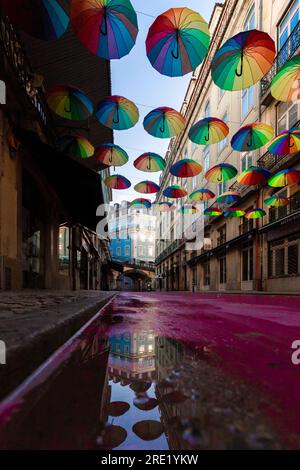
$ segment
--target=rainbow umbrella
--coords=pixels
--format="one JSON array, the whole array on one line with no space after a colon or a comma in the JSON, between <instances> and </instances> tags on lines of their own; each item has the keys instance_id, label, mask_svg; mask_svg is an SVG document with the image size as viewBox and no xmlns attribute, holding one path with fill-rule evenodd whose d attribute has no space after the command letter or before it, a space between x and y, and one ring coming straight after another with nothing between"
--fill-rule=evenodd
<instances>
[{"instance_id":1,"label":"rainbow umbrella","mask_svg":"<svg viewBox=\"0 0 300 470\"><path fill-rule=\"evenodd\" d=\"M263 218L266 214L266 213L263 209L259 208L255 208L250 210L245 213L245 217L248 219L256 219Z\"/></svg>"},{"instance_id":2,"label":"rainbow umbrella","mask_svg":"<svg viewBox=\"0 0 300 470\"><path fill-rule=\"evenodd\" d=\"M183 205L185 206L181 207L180 212L183 214L194 214L198 212L200 212L199 211L196 206L190 204L188 205Z\"/></svg>"},{"instance_id":3,"label":"rainbow umbrella","mask_svg":"<svg viewBox=\"0 0 300 470\"><path fill-rule=\"evenodd\" d=\"M175 209L173 208L175 208L173 203L165 201L158 203L158 208L160 212L168 212Z\"/></svg>"},{"instance_id":4,"label":"rainbow umbrella","mask_svg":"<svg viewBox=\"0 0 300 470\"><path fill-rule=\"evenodd\" d=\"M299 100L300 94L299 79L300 81L300 55L296 55L291 59L284 64L284 65L274 77L271 84L271 93L275 99L279 101L288 102Z\"/></svg>"},{"instance_id":5,"label":"rainbow umbrella","mask_svg":"<svg viewBox=\"0 0 300 470\"><path fill-rule=\"evenodd\" d=\"M224 213L224 217L228 218L243 217L245 215L245 211L239 208L228 208Z\"/></svg>"},{"instance_id":6,"label":"rainbow umbrella","mask_svg":"<svg viewBox=\"0 0 300 470\"><path fill-rule=\"evenodd\" d=\"M61 117L69 120L80 121L86 119L93 114L93 105L89 98L78 88L68 85L55 85L57 86L50 87L47 92L47 101L51 110Z\"/></svg>"},{"instance_id":7,"label":"rainbow umbrella","mask_svg":"<svg viewBox=\"0 0 300 470\"><path fill-rule=\"evenodd\" d=\"M220 203L227 204L233 203L238 201L240 198L241 197L239 193L232 191L228 191L230 192L226 192L220 195L216 198L216 201Z\"/></svg>"},{"instance_id":8,"label":"rainbow umbrella","mask_svg":"<svg viewBox=\"0 0 300 470\"><path fill-rule=\"evenodd\" d=\"M208 25L201 15L188 8L171 8L156 18L149 30L146 41L146 49L147 55L153 67L162 74L173 77L176 76L182 76L194 70L202 62L208 51L210 43L210 35Z\"/></svg>"},{"instance_id":9,"label":"rainbow umbrella","mask_svg":"<svg viewBox=\"0 0 300 470\"><path fill-rule=\"evenodd\" d=\"M96 150L95 154L95 158L102 163L109 166L115 166L113 167L121 166L125 165L128 161L129 158L127 153L119 146L114 144L109 143L107 144L103 144L99 146Z\"/></svg>"},{"instance_id":10,"label":"rainbow umbrella","mask_svg":"<svg viewBox=\"0 0 300 470\"><path fill-rule=\"evenodd\" d=\"M189 195L189 198L194 201L207 201L214 198L215 196L215 194L211 191L210 190L205 188L202 188L195 191Z\"/></svg>"},{"instance_id":11,"label":"rainbow umbrella","mask_svg":"<svg viewBox=\"0 0 300 470\"><path fill-rule=\"evenodd\" d=\"M172 185L168 187L163 191L163 195L169 198L175 199L182 198L186 196L187 196L187 191L179 186L180 185Z\"/></svg>"},{"instance_id":12,"label":"rainbow umbrella","mask_svg":"<svg viewBox=\"0 0 300 470\"><path fill-rule=\"evenodd\" d=\"M269 177L270 177L270 173L267 169L260 167L251 166L240 174L237 179L238 183L242 185L255 185L264 184Z\"/></svg>"},{"instance_id":13,"label":"rainbow umbrella","mask_svg":"<svg viewBox=\"0 0 300 470\"><path fill-rule=\"evenodd\" d=\"M213 206L210 207L204 210L204 215L211 216L211 217L215 217L219 216L223 214L223 212L220 208Z\"/></svg>"},{"instance_id":14,"label":"rainbow umbrella","mask_svg":"<svg viewBox=\"0 0 300 470\"><path fill-rule=\"evenodd\" d=\"M176 136L184 129L186 121L184 117L178 112L172 108L166 107L160 107L155 109L148 113L144 119L143 124L145 130L151 135L155 137L162 138L170 138Z\"/></svg>"},{"instance_id":15,"label":"rainbow umbrella","mask_svg":"<svg viewBox=\"0 0 300 470\"><path fill-rule=\"evenodd\" d=\"M100 123L105 126L111 129L118 130L126 130L135 126L139 119L139 111L135 104L131 101L121 96L113 95L115 96L110 96L101 101L98 106L96 111L96 115Z\"/></svg>"},{"instance_id":16,"label":"rainbow umbrella","mask_svg":"<svg viewBox=\"0 0 300 470\"><path fill-rule=\"evenodd\" d=\"M134 161L134 165L138 170L146 172L154 172L163 171L166 165L166 163L164 159L159 155L158 154L149 152L150 153L145 153L140 156Z\"/></svg>"},{"instance_id":17,"label":"rainbow umbrella","mask_svg":"<svg viewBox=\"0 0 300 470\"><path fill-rule=\"evenodd\" d=\"M75 33L84 46L90 51L100 57L107 59L119 59L129 53L135 44L138 31L137 15L130 1L131 0L72 0L71 7L71 20Z\"/></svg>"},{"instance_id":18,"label":"rainbow umbrella","mask_svg":"<svg viewBox=\"0 0 300 470\"><path fill-rule=\"evenodd\" d=\"M217 118L213 117L208 117L199 121L191 127L188 135L190 140L195 143L201 145L205 145L218 143L226 138L229 132L229 128L225 122Z\"/></svg>"},{"instance_id":19,"label":"rainbow umbrella","mask_svg":"<svg viewBox=\"0 0 300 470\"><path fill-rule=\"evenodd\" d=\"M193 160L189 159L184 159L179 161L172 165L170 169L170 173L175 176L182 178L194 177L201 173L202 169L202 166L197 162Z\"/></svg>"},{"instance_id":20,"label":"rainbow umbrella","mask_svg":"<svg viewBox=\"0 0 300 470\"><path fill-rule=\"evenodd\" d=\"M84 136L80 135L67 135L61 137L58 141L58 147L60 151L65 152L70 156L85 159L90 157L94 155L95 148Z\"/></svg>"},{"instance_id":21,"label":"rainbow umbrella","mask_svg":"<svg viewBox=\"0 0 300 470\"><path fill-rule=\"evenodd\" d=\"M272 126L266 124L260 123L252 123L241 128L233 137L231 141L231 145L234 150L241 152L246 152L255 150L265 145L273 138L274 134L274 130Z\"/></svg>"},{"instance_id":22,"label":"rainbow umbrella","mask_svg":"<svg viewBox=\"0 0 300 470\"><path fill-rule=\"evenodd\" d=\"M7 14L16 28L20 29L37 38L44 40L58 39L64 34L68 27L69 23L69 17L58 1L54 0L1 0L1 8L5 14Z\"/></svg>"},{"instance_id":23,"label":"rainbow umbrella","mask_svg":"<svg viewBox=\"0 0 300 470\"><path fill-rule=\"evenodd\" d=\"M224 182L233 178L237 175L237 169L233 166L229 164L225 163L221 163L216 165L210 169L206 172L205 177L209 182L220 183L220 182Z\"/></svg>"},{"instance_id":24,"label":"rainbow umbrella","mask_svg":"<svg viewBox=\"0 0 300 470\"><path fill-rule=\"evenodd\" d=\"M271 207L281 207L289 205L289 199L283 196L278 195L274 195L264 200L265 204Z\"/></svg>"},{"instance_id":25,"label":"rainbow umbrella","mask_svg":"<svg viewBox=\"0 0 300 470\"><path fill-rule=\"evenodd\" d=\"M157 193L159 190L160 189L158 185L155 183L151 181L146 180L139 183L134 186L134 190L137 192L145 194L150 194Z\"/></svg>"},{"instance_id":26,"label":"rainbow umbrella","mask_svg":"<svg viewBox=\"0 0 300 470\"><path fill-rule=\"evenodd\" d=\"M300 170L287 169L279 172L272 176L268 181L268 185L271 187L281 187L290 186L296 184L300 182Z\"/></svg>"},{"instance_id":27,"label":"rainbow umbrella","mask_svg":"<svg viewBox=\"0 0 300 470\"><path fill-rule=\"evenodd\" d=\"M105 185L112 189L120 190L124 190L129 188L131 185L130 181L128 179L121 175L115 174L116 175L111 175L107 177L104 181Z\"/></svg>"},{"instance_id":28,"label":"rainbow umbrella","mask_svg":"<svg viewBox=\"0 0 300 470\"><path fill-rule=\"evenodd\" d=\"M242 32L227 40L214 56L212 63L212 77L214 82L222 89L233 91L241 90L249 87L260 81L272 67L275 57L276 52L274 40L266 33L255 29Z\"/></svg>"},{"instance_id":29,"label":"rainbow umbrella","mask_svg":"<svg viewBox=\"0 0 300 470\"><path fill-rule=\"evenodd\" d=\"M130 207L132 207L136 209L147 208L145 209L150 209L152 204L150 200L142 198L137 198L130 203Z\"/></svg>"},{"instance_id":30,"label":"rainbow umbrella","mask_svg":"<svg viewBox=\"0 0 300 470\"><path fill-rule=\"evenodd\" d=\"M285 155L294 154L300 151L300 130L292 129L293 130L283 132L273 139L270 143L268 149L270 153L281 156Z\"/></svg>"}]
</instances>

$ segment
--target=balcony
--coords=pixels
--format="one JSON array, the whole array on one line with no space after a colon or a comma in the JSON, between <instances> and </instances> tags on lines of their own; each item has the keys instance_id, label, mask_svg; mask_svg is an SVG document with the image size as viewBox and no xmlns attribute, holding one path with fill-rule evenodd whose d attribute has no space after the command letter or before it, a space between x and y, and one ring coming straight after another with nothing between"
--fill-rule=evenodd
<instances>
[{"instance_id":1,"label":"balcony","mask_svg":"<svg viewBox=\"0 0 300 470\"><path fill-rule=\"evenodd\" d=\"M217 246L219 246L225 243L226 243L226 233L223 233L219 235L217 239Z\"/></svg>"},{"instance_id":2,"label":"balcony","mask_svg":"<svg viewBox=\"0 0 300 470\"><path fill-rule=\"evenodd\" d=\"M300 211L300 191L298 191L298 192L289 198L290 202L289 206L279 207L278 208L274 207L270 208L269 213L269 224L275 222L276 222L296 212Z\"/></svg>"},{"instance_id":3,"label":"balcony","mask_svg":"<svg viewBox=\"0 0 300 470\"><path fill-rule=\"evenodd\" d=\"M244 221L240 226L239 224L239 235L243 235L249 232L254 229L254 224L253 220L246 220L248 221Z\"/></svg>"},{"instance_id":4,"label":"balcony","mask_svg":"<svg viewBox=\"0 0 300 470\"><path fill-rule=\"evenodd\" d=\"M267 105L271 101L270 96L270 88L272 80L276 74L288 60L294 56L300 46L300 22L298 22L291 34L276 56L274 63L272 67L268 73L261 81L261 92L262 104Z\"/></svg>"},{"instance_id":5,"label":"balcony","mask_svg":"<svg viewBox=\"0 0 300 470\"><path fill-rule=\"evenodd\" d=\"M172 241L168 247L161 253L158 256L155 261L156 264L158 264L168 257L170 255L176 251L177 251L177 249L184 245L185 241L184 239L179 239Z\"/></svg>"}]
</instances>

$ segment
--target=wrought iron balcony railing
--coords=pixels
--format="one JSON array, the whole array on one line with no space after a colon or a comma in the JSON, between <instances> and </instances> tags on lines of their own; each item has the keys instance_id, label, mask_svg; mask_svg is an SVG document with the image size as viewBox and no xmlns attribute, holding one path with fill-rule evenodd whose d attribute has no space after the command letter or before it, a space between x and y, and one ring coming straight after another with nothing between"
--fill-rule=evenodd
<instances>
[{"instance_id":1,"label":"wrought iron balcony railing","mask_svg":"<svg viewBox=\"0 0 300 470\"><path fill-rule=\"evenodd\" d=\"M55 139L54 125L50 110L46 101L44 93L41 87L38 88L34 86L34 82L35 74L30 65L23 48L21 40L17 32L12 25L7 17L0 12L0 50L5 56L21 88L26 95L31 104L35 110L42 126L46 129L46 127L48 136L51 132L51 137Z\"/></svg>"},{"instance_id":2,"label":"wrought iron balcony railing","mask_svg":"<svg viewBox=\"0 0 300 470\"><path fill-rule=\"evenodd\" d=\"M300 46L300 22L298 22L291 34L278 53L275 59L274 63L272 67L268 73L261 81L261 97L265 96L268 92L270 88L271 84L273 78L280 69L288 60L294 56Z\"/></svg>"},{"instance_id":3,"label":"wrought iron balcony railing","mask_svg":"<svg viewBox=\"0 0 300 470\"><path fill-rule=\"evenodd\" d=\"M274 207L270 208L269 213L269 223L275 222L287 216L296 212L300 211L300 191L299 191L289 198L290 202L289 206L279 207L278 208Z\"/></svg>"},{"instance_id":4,"label":"wrought iron balcony railing","mask_svg":"<svg viewBox=\"0 0 300 470\"><path fill-rule=\"evenodd\" d=\"M178 239L173 241L172 241L168 247L161 253L158 255L155 261L156 264L158 264L165 259L171 254L174 252L181 246L185 243L185 240L183 239Z\"/></svg>"}]
</instances>

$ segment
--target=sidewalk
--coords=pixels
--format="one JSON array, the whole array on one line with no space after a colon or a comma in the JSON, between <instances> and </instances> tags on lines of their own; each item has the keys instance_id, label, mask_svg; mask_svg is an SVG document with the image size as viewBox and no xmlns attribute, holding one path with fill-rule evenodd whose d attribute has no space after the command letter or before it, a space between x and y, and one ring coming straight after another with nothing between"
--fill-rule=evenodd
<instances>
[{"instance_id":1,"label":"sidewalk","mask_svg":"<svg viewBox=\"0 0 300 470\"><path fill-rule=\"evenodd\" d=\"M70 337L104 305L114 296L115 292L85 291L24 291L4 293L0 294L0 340L5 342L6 348L6 365L0 365L0 398L2 398L41 364L50 355Z\"/></svg>"}]
</instances>

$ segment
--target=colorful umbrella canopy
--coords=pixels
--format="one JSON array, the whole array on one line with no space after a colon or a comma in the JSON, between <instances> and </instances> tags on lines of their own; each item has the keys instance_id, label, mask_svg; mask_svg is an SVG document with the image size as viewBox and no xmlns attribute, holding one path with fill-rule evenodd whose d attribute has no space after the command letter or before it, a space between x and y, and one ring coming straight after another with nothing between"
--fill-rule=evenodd
<instances>
[{"instance_id":1,"label":"colorful umbrella canopy","mask_svg":"<svg viewBox=\"0 0 300 470\"><path fill-rule=\"evenodd\" d=\"M100 123L105 126L111 129L118 130L126 130L135 126L139 119L139 111L135 104L131 101L121 96L113 95L115 96L110 96L101 101L98 106L96 111L96 115Z\"/></svg>"},{"instance_id":2,"label":"colorful umbrella canopy","mask_svg":"<svg viewBox=\"0 0 300 470\"><path fill-rule=\"evenodd\" d=\"M225 122L217 118L213 117L208 117L199 121L190 128L189 135L189 139L193 142L200 145L206 145L218 143L226 138L229 132L229 128Z\"/></svg>"},{"instance_id":3,"label":"colorful umbrella canopy","mask_svg":"<svg viewBox=\"0 0 300 470\"><path fill-rule=\"evenodd\" d=\"M259 208L255 208L250 210L245 213L245 217L248 219L256 219L263 218L266 214L266 213L263 209Z\"/></svg>"},{"instance_id":4,"label":"colorful umbrella canopy","mask_svg":"<svg viewBox=\"0 0 300 470\"><path fill-rule=\"evenodd\" d=\"M274 134L274 130L272 126L266 124L260 123L252 123L241 128L233 137L231 141L231 145L234 150L241 152L246 152L255 150L265 145L273 138Z\"/></svg>"},{"instance_id":5,"label":"colorful umbrella canopy","mask_svg":"<svg viewBox=\"0 0 300 470\"><path fill-rule=\"evenodd\" d=\"M74 30L78 38L88 50L100 57L107 59L119 59L129 53L135 44L138 31L137 15L130 1L131 0L72 0L71 7L71 19Z\"/></svg>"},{"instance_id":6,"label":"colorful umbrella canopy","mask_svg":"<svg viewBox=\"0 0 300 470\"><path fill-rule=\"evenodd\" d=\"M154 398L149 397L146 395L147 396L143 397L145 399L141 399L137 398L133 400L134 406L143 411L148 411L152 410L158 406L158 400Z\"/></svg>"},{"instance_id":7,"label":"colorful umbrella canopy","mask_svg":"<svg viewBox=\"0 0 300 470\"><path fill-rule=\"evenodd\" d=\"M127 432L123 427L115 425L109 425L105 427L101 437L102 437L102 445L103 449L113 449L118 446L127 439Z\"/></svg>"},{"instance_id":8,"label":"colorful umbrella canopy","mask_svg":"<svg viewBox=\"0 0 300 470\"><path fill-rule=\"evenodd\" d=\"M226 192L218 196L216 199L217 202L225 204L229 204L235 202L237 202L240 198L241 197L239 193L232 191L228 191L230 192Z\"/></svg>"},{"instance_id":9,"label":"colorful umbrella canopy","mask_svg":"<svg viewBox=\"0 0 300 470\"><path fill-rule=\"evenodd\" d=\"M197 162L191 159L184 159L179 161L172 165L170 169L170 173L175 176L182 178L194 177L201 173L202 169L202 166Z\"/></svg>"},{"instance_id":10,"label":"colorful umbrella canopy","mask_svg":"<svg viewBox=\"0 0 300 470\"><path fill-rule=\"evenodd\" d=\"M158 203L158 208L160 212L168 212L175 209L173 208L175 207L172 202L163 201Z\"/></svg>"},{"instance_id":11,"label":"colorful umbrella canopy","mask_svg":"<svg viewBox=\"0 0 300 470\"><path fill-rule=\"evenodd\" d=\"M145 130L151 135L155 137L162 138L170 138L176 136L184 129L186 121L184 117L178 112L172 108L168 107L160 107L153 110L148 113L144 119L143 124Z\"/></svg>"},{"instance_id":12,"label":"colorful umbrella canopy","mask_svg":"<svg viewBox=\"0 0 300 470\"><path fill-rule=\"evenodd\" d=\"M156 18L149 30L146 41L146 49L147 55L153 67L162 74L173 77L176 76L182 76L194 70L202 62L208 51L210 40L210 35L208 25L201 15L188 8L171 8Z\"/></svg>"},{"instance_id":13,"label":"colorful umbrella canopy","mask_svg":"<svg viewBox=\"0 0 300 470\"><path fill-rule=\"evenodd\" d=\"M163 191L163 195L169 198L175 199L182 198L186 196L187 196L187 191L179 186L177 185L172 185L168 187Z\"/></svg>"},{"instance_id":14,"label":"colorful umbrella canopy","mask_svg":"<svg viewBox=\"0 0 300 470\"><path fill-rule=\"evenodd\" d=\"M113 167L121 166L125 165L128 161L129 158L127 153L119 146L114 144L109 143L107 144L103 144L99 146L96 150L95 154L95 158L102 163L109 166L115 166Z\"/></svg>"},{"instance_id":15,"label":"colorful umbrella canopy","mask_svg":"<svg viewBox=\"0 0 300 470\"><path fill-rule=\"evenodd\" d=\"M134 186L134 190L137 192L146 194L150 194L157 193L159 190L160 189L158 185L155 183L151 181L147 181L147 180L139 183Z\"/></svg>"},{"instance_id":16,"label":"colorful umbrella canopy","mask_svg":"<svg viewBox=\"0 0 300 470\"><path fill-rule=\"evenodd\" d=\"M224 212L224 217L228 218L243 217L245 215L245 211L241 210L243 209L235 208L230 208L225 211L227 212Z\"/></svg>"},{"instance_id":17,"label":"colorful umbrella canopy","mask_svg":"<svg viewBox=\"0 0 300 470\"><path fill-rule=\"evenodd\" d=\"M214 56L212 63L212 77L214 82L222 89L233 91L245 89L253 85L262 79L271 68L275 58L276 51L274 41L267 33L253 29L249 31L242 32L227 40Z\"/></svg>"},{"instance_id":18,"label":"colorful umbrella canopy","mask_svg":"<svg viewBox=\"0 0 300 470\"><path fill-rule=\"evenodd\" d=\"M58 141L58 147L62 152L66 152L69 156L86 159L93 156L95 150L94 146L90 143L88 139L81 135L67 135L61 137Z\"/></svg>"},{"instance_id":19,"label":"colorful umbrella canopy","mask_svg":"<svg viewBox=\"0 0 300 470\"><path fill-rule=\"evenodd\" d=\"M16 27L37 38L44 40L58 39L64 34L68 27L69 23L69 17L57 0L1 0L1 9L8 15L12 22Z\"/></svg>"},{"instance_id":20,"label":"colorful umbrella canopy","mask_svg":"<svg viewBox=\"0 0 300 470\"><path fill-rule=\"evenodd\" d=\"M199 211L196 206L190 204L188 205L183 205L185 206L181 207L180 212L183 214L194 214L198 212L200 212Z\"/></svg>"},{"instance_id":21,"label":"colorful umbrella canopy","mask_svg":"<svg viewBox=\"0 0 300 470\"><path fill-rule=\"evenodd\" d=\"M289 199L283 196L278 195L274 195L269 198L268 198L264 201L266 205L267 205L271 207L281 207L289 205Z\"/></svg>"},{"instance_id":22,"label":"colorful umbrella canopy","mask_svg":"<svg viewBox=\"0 0 300 470\"><path fill-rule=\"evenodd\" d=\"M195 191L189 195L189 198L194 201L207 201L214 198L215 196L215 194L211 191L210 190L205 188L202 188Z\"/></svg>"},{"instance_id":23,"label":"colorful umbrella canopy","mask_svg":"<svg viewBox=\"0 0 300 470\"><path fill-rule=\"evenodd\" d=\"M271 93L275 99L285 102L289 102L298 100L300 96L299 79L300 81L300 55L297 55L285 63L278 73L274 77L271 84Z\"/></svg>"},{"instance_id":24,"label":"colorful umbrella canopy","mask_svg":"<svg viewBox=\"0 0 300 470\"><path fill-rule=\"evenodd\" d=\"M300 182L300 170L287 169L279 172L272 176L268 181L268 185L271 187L281 187L290 186L296 184Z\"/></svg>"},{"instance_id":25,"label":"colorful umbrella canopy","mask_svg":"<svg viewBox=\"0 0 300 470\"><path fill-rule=\"evenodd\" d=\"M238 183L244 185L255 185L264 184L266 181L270 176L270 172L266 169L261 167L257 167L251 166L240 174L237 179Z\"/></svg>"},{"instance_id":26,"label":"colorful umbrella canopy","mask_svg":"<svg viewBox=\"0 0 300 470\"><path fill-rule=\"evenodd\" d=\"M53 112L54 112L61 117L69 120L80 121L86 119L93 114L93 107L92 103L88 97L79 89L75 87L68 85L58 85L52 87L48 89L47 94L47 100L49 105Z\"/></svg>"},{"instance_id":27,"label":"colorful umbrella canopy","mask_svg":"<svg viewBox=\"0 0 300 470\"><path fill-rule=\"evenodd\" d=\"M300 151L300 130L292 129L293 130L283 132L273 139L270 144L268 148L269 152L275 155L279 155L280 156L292 154L296 153Z\"/></svg>"},{"instance_id":28,"label":"colorful umbrella canopy","mask_svg":"<svg viewBox=\"0 0 300 470\"><path fill-rule=\"evenodd\" d=\"M130 207L137 209L145 209L143 208L149 209L151 208L151 204L152 205L150 200L142 198L137 198L130 203Z\"/></svg>"},{"instance_id":29,"label":"colorful umbrella canopy","mask_svg":"<svg viewBox=\"0 0 300 470\"><path fill-rule=\"evenodd\" d=\"M131 185L130 181L128 179L121 175L116 175L118 174L114 175L111 175L107 177L106 178L104 181L105 184L112 189L120 190L124 190L129 188Z\"/></svg>"},{"instance_id":30,"label":"colorful umbrella canopy","mask_svg":"<svg viewBox=\"0 0 300 470\"><path fill-rule=\"evenodd\" d=\"M157 439L160 437L164 430L163 426L159 421L151 420L146 420L135 423L132 428L133 432L141 439L145 441L149 441Z\"/></svg>"},{"instance_id":31,"label":"colorful umbrella canopy","mask_svg":"<svg viewBox=\"0 0 300 470\"><path fill-rule=\"evenodd\" d=\"M166 163L164 159L159 155L158 154L149 152L150 153L145 153L140 156L134 161L134 165L138 170L146 172L154 172L163 171L166 165Z\"/></svg>"},{"instance_id":32,"label":"colorful umbrella canopy","mask_svg":"<svg viewBox=\"0 0 300 470\"><path fill-rule=\"evenodd\" d=\"M213 206L210 207L204 210L204 215L211 216L219 216L223 214L223 212L220 208Z\"/></svg>"},{"instance_id":33,"label":"colorful umbrella canopy","mask_svg":"<svg viewBox=\"0 0 300 470\"><path fill-rule=\"evenodd\" d=\"M127 402L119 401L115 401L110 403L105 407L105 409L106 413L110 416L114 417L118 417L123 415L124 414L129 410L130 406Z\"/></svg>"},{"instance_id":34,"label":"colorful umbrella canopy","mask_svg":"<svg viewBox=\"0 0 300 470\"><path fill-rule=\"evenodd\" d=\"M237 169L233 166L229 164L225 163L221 163L216 165L210 169L206 172L205 177L209 182L219 183L220 182L224 182L233 178L237 175Z\"/></svg>"}]
</instances>

